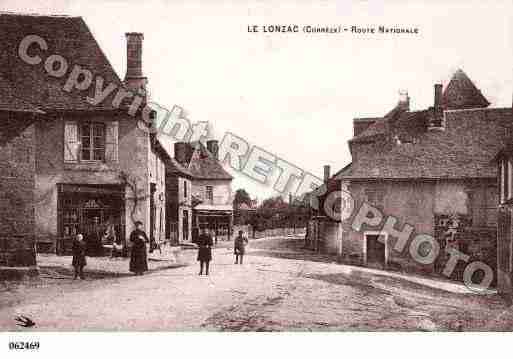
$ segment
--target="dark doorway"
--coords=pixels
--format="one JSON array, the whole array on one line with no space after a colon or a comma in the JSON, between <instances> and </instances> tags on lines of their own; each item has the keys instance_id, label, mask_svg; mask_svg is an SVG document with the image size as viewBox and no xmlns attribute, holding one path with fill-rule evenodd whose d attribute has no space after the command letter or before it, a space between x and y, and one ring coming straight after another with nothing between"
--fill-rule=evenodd
<instances>
[{"instance_id":1,"label":"dark doorway","mask_svg":"<svg viewBox=\"0 0 513 359\"><path fill-rule=\"evenodd\" d=\"M184 242L188 242L189 224L189 214L188 210L183 210L183 216L182 220L183 226L182 225L183 236L183 240Z\"/></svg>"},{"instance_id":2,"label":"dark doorway","mask_svg":"<svg viewBox=\"0 0 513 359\"><path fill-rule=\"evenodd\" d=\"M380 268L384 268L386 264L386 257L385 250L386 252L385 243L385 236L377 234L375 235L365 234L366 248L366 261L368 266Z\"/></svg>"}]
</instances>

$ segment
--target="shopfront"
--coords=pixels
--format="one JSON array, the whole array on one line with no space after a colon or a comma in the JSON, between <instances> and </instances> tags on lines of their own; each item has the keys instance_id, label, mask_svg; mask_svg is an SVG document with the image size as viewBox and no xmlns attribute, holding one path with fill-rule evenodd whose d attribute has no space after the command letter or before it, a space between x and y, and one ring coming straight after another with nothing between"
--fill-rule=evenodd
<instances>
[{"instance_id":1,"label":"shopfront","mask_svg":"<svg viewBox=\"0 0 513 359\"><path fill-rule=\"evenodd\" d=\"M124 244L125 240L124 190L122 186L116 185L92 185L58 184L58 233L57 254L70 254L73 238L79 233L83 234L87 247L88 255L102 255L104 246L110 245L114 242Z\"/></svg>"}]
</instances>

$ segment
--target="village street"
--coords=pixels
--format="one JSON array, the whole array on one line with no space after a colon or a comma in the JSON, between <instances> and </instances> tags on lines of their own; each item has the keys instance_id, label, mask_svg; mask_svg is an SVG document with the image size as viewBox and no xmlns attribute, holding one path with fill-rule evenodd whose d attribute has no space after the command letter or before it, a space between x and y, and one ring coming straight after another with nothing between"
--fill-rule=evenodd
<instances>
[{"instance_id":1,"label":"village street","mask_svg":"<svg viewBox=\"0 0 513 359\"><path fill-rule=\"evenodd\" d=\"M250 242L250 249L243 265L234 265L231 248L216 248L210 276L199 276L193 250L184 251L184 255L191 265L152 271L141 277L126 275L110 276L90 276L86 281L74 280L64 275L55 278L42 276L41 282L25 285L2 284L0 291L0 330L60 331L65 330L149 330L178 331L182 330L245 331L375 330L512 330L513 312L496 295L484 296L468 293L464 287L452 284L443 284L444 289L433 288L433 281L416 277L412 281L401 278L399 274L389 275L382 272L332 263L331 258L300 251L301 238L280 238ZM17 327L13 317L18 315L26 315L37 324L31 329Z\"/></svg>"}]
</instances>

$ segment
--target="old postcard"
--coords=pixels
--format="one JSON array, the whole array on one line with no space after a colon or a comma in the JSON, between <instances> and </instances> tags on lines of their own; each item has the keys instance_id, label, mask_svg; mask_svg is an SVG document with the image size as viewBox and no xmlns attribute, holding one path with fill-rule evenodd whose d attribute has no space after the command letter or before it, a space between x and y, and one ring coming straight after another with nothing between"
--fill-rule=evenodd
<instances>
[{"instance_id":1,"label":"old postcard","mask_svg":"<svg viewBox=\"0 0 513 359\"><path fill-rule=\"evenodd\" d=\"M294 1L248 0L244 1L112 0L31 2L3 0L0 11L0 329L7 354L43 351L47 332L93 332L106 339L114 332L196 332L269 332L509 332L513 330L513 4L509 1ZM299 344L307 334L292 340Z\"/></svg>"}]
</instances>

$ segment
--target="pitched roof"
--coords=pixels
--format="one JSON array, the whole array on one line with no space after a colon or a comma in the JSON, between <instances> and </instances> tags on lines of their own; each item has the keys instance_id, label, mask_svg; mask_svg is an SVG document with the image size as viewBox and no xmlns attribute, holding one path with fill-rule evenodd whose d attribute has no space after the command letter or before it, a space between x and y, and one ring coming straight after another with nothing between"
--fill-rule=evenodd
<instances>
[{"instance_id":1,"label":"pitched roof","mask_svg":"<svg viewBox=\"0 0 513 359\"><path fill-rule=\"evenodd\" d=\"M462 70L457 70L442 95L443 113L445 124L444 130L429 130L428 124L435 114L435 108L413 112L397 106L382 118L378 119L363 132L349 141L353 157L353 163L336 174L336 179L432 179L455 178L496 178L496 168L494 160L497 153L507 141L507 136L513 128L512 113L511 108L485 108L490 104Z\"/></svg>"},{"instance_id":2,"label":"pitched roof","mask_svg":"<svg viewBox=\"0 0 513 359\"><path fill-rule=\"evenodd\" d=\"M340 176L346 176L351 174L352 170L352 163L349 163L344 167L333 175L330 179L335 179L339 177Z\"/></svg>"},{"instance_id":3,"label":"pitched roof","mask_svg":"<svg viewBox=\"0 0 513 359\"><path fill-rule=\"evenodd\" d=\"M197 142L188 143L191 151L187 151L186 162L182 164L192 175L195 179L220 180L232 180L233 178L222 166L218 160L214 156L206 147L202 142L197 141Z\"/></svg>"},{"instance_id":4,"label":"pitched roof","mask_svg":"<svg viewBox=\"0 0 513 359\"><path fill-rule=\"evenodd\" d=\"M445 113L445 130L428 130L424 127L429 117L429 111L406 112L402 114L392 132L400 141L386 140L373 143L353 143L353 149L354 155L350 173L345 172L338 175L337 179L403 179L496 178L496 166L493 160L497 153L507 142L507 135L512 127L512 108L500 109L493 109L473 109L458 111L450 111Z\"/></svg>"},{"instance_id":5,"label":"pitched roof","mask_svg":"<svg viewBox=\"0 0 513 359\"><path fill-rule=\"evenodd\" d=\"M457 109L480 108L488 107L490 103L483 95L481 92L461 69L458 69L454 74L449 83L443 92L441 102L442 100L442 106L446 109Z\"/></svg>"},{"instance_id":6,"label":"pitched roof","mask_svg":"<svg viewBox=\"0 0 513 359\"><path fill-rule=\"evenodd\" d=\"M387 129L390 122L392 122L402 114L405 110L399 102L397 105L384 116L380 118L374 118L373 117L374 121L368 128L358 135L352 138L350 141L355 142L360 142L369 140L373 138L378 135L382 135L387 133Z\"/></svg>"},{"instance_id":7,"label":"pitched roof","mask_svg":"<svg viewBox=\"0 0 513 359\"><path fill-rule=\"evenodd\" d=\"M187 177L193 177L192 173L185 167L180 164L176 159L172 158L170 158L166 163L166 172L172 174L176 174L181 175Z\"/></svg>"},{"instance_id":8,"label":"pitched roof","mask_svg":"<svg viewBox=\"0 0 513 359\"><path fill-rule=\"evenodd\" d=\"M34 15L26 15L6 13L0 13L0 32L3 36L0 45L0 73L11 88L15 90L17 97L44 110L114 110L112 99L116 92L111 93L101 104L94 106L85 101L86 96L93 96L95 88L94 83L85 91L74 90L67 92L63 90L63 86L73 66L78 65L91 71L94 77L98 75L104 78L104 87L112 82L121 87L122 83L87 26L81 17ZM48 51L40 50L40 55L44 61L46 57L52 54L63 56L68 62L68 71L62 78L50 77L44 68L44 62L37 65L31 65L24 62L18 54L19 43L28 35L37 35L45 39L48 45Z\"/></svg>"},{"instance_id":9,"label":"pitched roof","mask_svg":"<svg viewBox=\"0 0 513 359\"><path fill-rule=\"evenodd\" d=\"M44 113L34 105L23 99L19 98L15 95L15 91L12 87L11 84L0 75L0 111L21 112Z\"/></svg>"}]
</instances>

